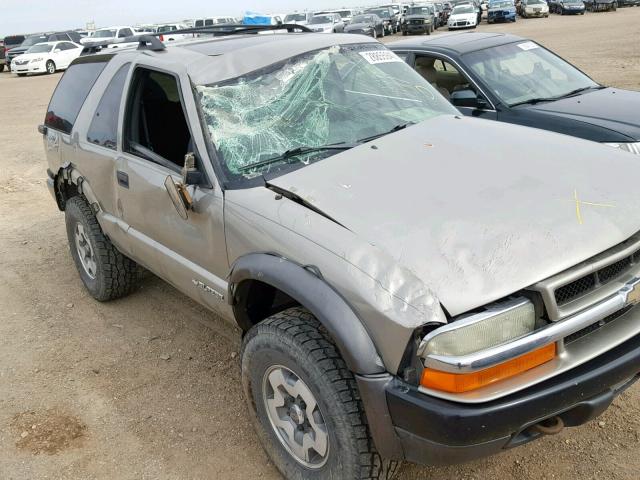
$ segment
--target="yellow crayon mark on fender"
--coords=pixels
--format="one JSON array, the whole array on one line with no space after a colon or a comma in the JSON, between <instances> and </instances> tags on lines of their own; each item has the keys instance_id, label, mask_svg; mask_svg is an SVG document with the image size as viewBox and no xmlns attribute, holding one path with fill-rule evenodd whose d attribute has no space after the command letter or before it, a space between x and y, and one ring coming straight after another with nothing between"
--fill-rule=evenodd
<instances>
[{"instance_id":1,"label":"yellow crayon mark on fender","mask_svg":"<svg viewBox=\"0 0 640 480\"><path fill-rule=\"evenodd\" d=\"M574 189L574 197L576 216L579 224L581 225L583 224L583 220L581 212L581 205L590 206L609 208L613 208L616 206L614 205L601 203L597 203L585 201L580 200L577 193L577 190Z\"/></svg>"}]
</instances>

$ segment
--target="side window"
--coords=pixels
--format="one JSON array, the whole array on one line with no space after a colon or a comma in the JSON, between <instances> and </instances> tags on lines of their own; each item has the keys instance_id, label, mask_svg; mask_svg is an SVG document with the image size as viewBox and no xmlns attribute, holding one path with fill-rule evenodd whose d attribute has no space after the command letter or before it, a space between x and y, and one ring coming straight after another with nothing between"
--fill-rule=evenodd
<instances>
[{"instance_id":1,"label":"side window","mask_svg":"<svg viewBox=\"0 0 640 480\"><path fill-rule=\"evenodd\" d=\"M179 86L176 77L169 74L142 68L138 68L135 72L127 103L125 117L124 142L123 147L125 151L177 171L184 165L185 154L192 150L191 136L181 101Z\"/></svg>"},{"instance_id":2,"label":"side window","mask_svg":"<svg viewBox=\"0 0 640 480\"><path fill-rule=\"evenodd\" d=\"M99 103L87 134L87 141L91 143L115 150L117 146L118 119L121 100L125 85L126 78L130 68L130 64L124 64L116 73L107 87Z\"/></svg>"},{"instance_id":3,"label":"side window","mask_svg":"<svg viewBox=\"0 0 640 480\"><path fill-rule=\"evenodd\" d=\"M61 42L55 47L58 49L63 50L61 51L70 50L76 48L74 45L68 42Z\"/></svg>"},{"instance_id":4,"label":"side window","mask_svg":"<svg viewBox=\"0 0 640 480\"><path fill-rule=\"evenodd\" d=\"M473 88L467 78L459 72L448 62L442 59L426 55L416 55L415 62L415 70L442 94L447 98L455 91Z\"/></svg>"},{"instance_id":5,"label":"side window","mask_svg":"<svg viewBox=\"0 0 640 480\"><path fill-rule=\"evenodd\" d=\"M85 57L87 60L71 65L66 71L55 90L48 107L45 119L46 126L69 134L89 92L106 65L104 59Z\"/></svg>"},{"instance_id":6,"label":"side window","mask_svg":"<svg viewBox=\"0 0 640 480\"><path fill-rule=\"evenodd\" d=\"M123 28L122 30L121 28L118 34L118 38L125 38L133 35L133 32L128 28Z\"/></svg>"},{"instance_id":7,"label":"side window","mask_svg":"<svg viewBox=\"0 0 640 480\"><path fill-rule=\"evenodd\" d=\"M204 26L203 20L196 20L195 25L195 27L200 27Z\"/></svg>"}]
</instances>

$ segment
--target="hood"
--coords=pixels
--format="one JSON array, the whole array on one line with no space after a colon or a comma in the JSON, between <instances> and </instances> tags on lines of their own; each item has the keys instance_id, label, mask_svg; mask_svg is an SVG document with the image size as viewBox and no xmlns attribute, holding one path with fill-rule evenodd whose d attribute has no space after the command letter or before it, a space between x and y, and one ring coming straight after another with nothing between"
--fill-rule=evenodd
<instances>
[{"instance_id":1,"label":"hood","mask_svg":"<svg viewBox=\"0 0 640 480\"><path fill-rule=\"evenodd\" d=\"M515 11L515 7L513 6L507 6L503 7L499 6L489 6L488 8L488 12L492 12L505 11L511 12Z\"/></svg>"},{"instance_id":2,"label":"hood","mask_svg":"<svg viewBox=\"0 0 640 480\"><path fill-rule=\"evenodd\" d=\"M416 19L427 19L432 16L431 15L423 14L415 14L411 15L408 15L404 18L407 20Z\"/></svg>"},{"instance_id":3,"label":"hood","mask_svg":"<svg viewBox=\"0 0 640 480\"><path fill-rule=\"evenodd\" d=\"M423 281L453 316L504 297L564 270L623 241L640 230L640 191L637 187L640 169L637 156L595 143L545 131L465 117L439 116L268 181L273 185L294 193L368 243L380 249ZM576 204L576 195L579 201L592 204ZM524 149L522 138L528 139Z\"/></svg>"},{"instance_id":4,"label":"hood","mask_svg":"<svg viewBox=\"0 0 640 480\"><path fill-rule=\"evenodd\" d=\"M454 14L450 15L449 19L456 20L469 20L474 19L478 16L477 15L476 13L462 13L458 14Z\"/></svg>"},{"instance_id":5,"label":"hood","mask_svg":"<svg viewBox=\"0 0 640 480\"><path fill-rule=\"evenodd\" d=\"M31 60L32 59L37 58L46 57L50 55L50 52L42 52L38 53L27 53L14 57L13 61Z\"/></svg>"},{"instance_id":6,"label":"hood","mask_svg":"<svg viewBox=\"0 0 640 480\"><path fill-rule=\"evenodd\" d=\"M584 94L530 107L533 110L547 114L568 118L612 130L629 137L629 141L640 141L640 92L629 91L611 88L606 88L598 90L590 91ZM610 140L605 139L601 141L621 141L618 137Z\"/></svg>"}]
</instances>

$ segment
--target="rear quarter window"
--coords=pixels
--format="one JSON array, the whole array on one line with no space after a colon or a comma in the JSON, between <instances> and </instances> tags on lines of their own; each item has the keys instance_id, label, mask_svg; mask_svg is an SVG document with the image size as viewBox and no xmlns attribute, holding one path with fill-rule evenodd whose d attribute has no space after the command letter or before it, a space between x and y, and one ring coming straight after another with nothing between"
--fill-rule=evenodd
<instances>
[{"instance_id":1,"label":"rear quarter window","mask_svg":"<svg viewBox=\"0 0 640 480\"><path fill-rule=\"evenodd\" d=\"M85 101L95 82L104 69L107 63L107 59L87 58L87 60L72 64L66 71L58 84L49 104L45 119L45 126L69 134Z\"/></svg>"}]
</instances>

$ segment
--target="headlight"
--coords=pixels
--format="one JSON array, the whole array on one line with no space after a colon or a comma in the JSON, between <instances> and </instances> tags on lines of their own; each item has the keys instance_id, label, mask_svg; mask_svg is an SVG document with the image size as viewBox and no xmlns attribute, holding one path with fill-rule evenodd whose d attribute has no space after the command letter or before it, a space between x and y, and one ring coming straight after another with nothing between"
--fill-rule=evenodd
<instances>
[{"instance_id":1,"label":"headlight","mask_svg":"<svg viewBox=\"0 0 640 480\"><path fill-rule=\"evenodd\" d=\"M556 343L550 343L526 352L519 352L516 347L506 356L502 362L484 367L473 367L481 359L482 351L510 343L535 332L536 326L536 317L534 305L527 299L519 298L493 306L485 311L451 323L432 332L423 339L419 351L425 362L420 381L421 386L428 389L452 393L465 393L520 374L552 360L556 357ZM459 370L465 363L468 370Z\"/></svg>"},{"instance_id":2,"label":"headlight","mask_svg":"<svg viewBox=\"0 0 640 480\"><path fill-rule=\"evenodd\" d=\"M536 322L535 308L529 300L523 299L506 303L493 306L485 311L451 323L433 332L425 338L425 344L423 350L423 356L433 355L446 356L463 356L503 344L534 331Z\"/></svg>"},{"instance_id":3,"label":"headlight","mask_svg":"<svg viewBox=\"0 0 640 480\"><path fill-rule=\"evenodd\" d=\"M31 60L31 64L32 63L43 61L43 58L41 57L37 57L39 58L35 58Z\"/></svg>"},{"instance_id":4,"label":"headlight","mask_svg":"<svg viewBox=\"0 0 640 480\"><path fill-rule=\"evenodd\" d=\"M620 143L603 143L606 145L626 151L632 153L636 154L640 154L640 142L624 142Z\"/></svg>"}]
</instances>

